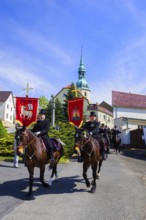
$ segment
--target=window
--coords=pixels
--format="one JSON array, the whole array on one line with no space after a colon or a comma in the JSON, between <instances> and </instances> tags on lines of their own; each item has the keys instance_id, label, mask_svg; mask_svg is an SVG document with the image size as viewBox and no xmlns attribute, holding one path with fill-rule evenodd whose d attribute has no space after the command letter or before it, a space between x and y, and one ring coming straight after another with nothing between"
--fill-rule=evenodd
<instances>
[{"instance_id":1,"label":"window","mask_svg":"<svg viewBox=\"0 0 146 220\"><path fill-rule=\"evenodd\" d=\"M84 92L84 96L87 96L87 94L88 93Z\"/></svg>"},{"instance_id":2,"label":"window","mask_svg":"<svg viewBox=\"0 0 146 220\"><path fill-rule=\"evenodd\" d=\"M9 105L7 103L7 109L9 109Z\"/></svg>"},{"instance_id":3,"label":"window","mask_svg":"<svg viewBox=\"0 0 146 220\"><path fill-rule=\"evenodd\" d=\"M106 119L106 115L103 115L104 122Z\"/></svg>"},{"instance_id":4,"label":"window","mask_svg":"<svg viewBox=\"0 0 146 220\"><path fill-rule=\"evenodd\" d=\"M6 117L8 120L8 114L7 112Z\"/></svg>"}]
</instances>

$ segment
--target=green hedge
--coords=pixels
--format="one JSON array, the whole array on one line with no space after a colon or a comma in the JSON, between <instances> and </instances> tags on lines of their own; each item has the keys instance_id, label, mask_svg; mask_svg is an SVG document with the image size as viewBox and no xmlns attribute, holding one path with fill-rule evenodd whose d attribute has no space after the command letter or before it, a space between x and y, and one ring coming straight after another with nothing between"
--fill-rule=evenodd
<instances>
[{"instance_id":1,"label":"green hedge","mask_svg":"<svg viewBox=\"0 0 146 220\"><path fill-rule=\"evenodd\" d=\"M1 119L0 121L0 138L5 137L9 134L8 133L6 129L3 125Z\"/></svg>"},{"instance_id":2,"label":"green hedge","mask_svg":"<svg viewBox=\"0 0 146 220\"><path fill-rule=\"evenodd\" d=\"M66 144L64 147L64 154L61 160L61 161L65 161L69 159L73 153L74 149L73 150L74 142L74 133L75 131L73 126L68 123L59 123L59 130L57 130L54 128L50 128L49 135L50 137L59 138ZM9 160L13 159L14 155L13 146L14 136L13 132L12 134L7 134L6 136L0 137L0 160Z\"/></svg>"}]
</instances>

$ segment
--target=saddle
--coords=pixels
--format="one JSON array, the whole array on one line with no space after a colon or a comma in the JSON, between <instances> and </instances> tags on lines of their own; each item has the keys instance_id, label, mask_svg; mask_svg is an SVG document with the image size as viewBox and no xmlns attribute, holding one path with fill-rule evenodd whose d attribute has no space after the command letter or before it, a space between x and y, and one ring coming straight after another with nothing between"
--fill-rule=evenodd
<instances>
[{"instance_id":1,"label":"saddle","mask_svg":"<svg viewBox=\"0 0 146 220\"><path fill-rule=\"evenodd\" d=\"M50 140L53 146L53 150L54 152L60 150L60 148L58 140L54 138L50 138Z\"/></svg>"},{"instance_id":2,"label":"saddle","mask_svg":"<svg viewBox=\"0 0 146 220\"><path fill-rule=\"evenodd\" d=\"M53 148L53 152L59 151L60 149L60 145L58 140L54 138L50 138L50 140L52 144ZM44 139L41 139L42 144L44 145L47 151L49 151L50 150L48 144L44 144L46 143L42 140Z\"/></svg>"}]
</instances>

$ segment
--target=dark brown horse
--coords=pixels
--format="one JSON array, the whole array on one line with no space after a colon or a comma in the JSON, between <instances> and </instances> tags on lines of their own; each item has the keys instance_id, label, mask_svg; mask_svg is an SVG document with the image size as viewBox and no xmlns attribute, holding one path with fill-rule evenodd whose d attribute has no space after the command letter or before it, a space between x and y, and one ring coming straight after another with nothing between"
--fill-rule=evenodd
<instances>
[{"instance_id":1,"label":"dark brown horse","mask_svg":"<svg viewBox=\"0 0 146 220\"><path fill-rule=\"evenodd\" d=\"M26 168L27 167L29 174L29 190L27 195L31 195L32 193L33 179L34 171L34 167L39 167L40 169L40 181L44 187L48 187L48 183L45 182L44 179L45 165L50 162L50 159L49 154L42 140L29 130L24 127L23 128L18 130L16 134L17 146L17 153L19 156L23 154L23 157ZM52 171L51 178L52 179L54 175L57 177L57 165L60 159L63 154L63 147L61 143L56 139L53 140L55 140L58 147L58 148L54 153L55 163L53 167L51 167Z\"/></svg>"},{"instance_id":2,"label":"dark brown horse","mask_svg":"<svg viewBox=\"0 0 146 220\"><path fill-rule=\"evenodd\" d=\"M121 137L119 135L112 131L111 134L111 141L116 154L119 153L120 153L121 147Z\"/></svg>"},{"instance_id":3,"label":"dark brown horse","mask_svg":"<svg viewBox=\"0 0 146 220\"><path fill-rule=\"evenodd\" d=\"M102 163L103 160L100 151L100 145L98 141L94 138L90 136L86 137L82 131L82 130L76 127L74 128L76 129L75 136L75 142L74 147L75 149L82 158L83 162L83 176L85 180L87 188L88 186L89 188L92 183L91 192L92 193L94 193L96 190L96 180L99 176L100 174L100 170ZM93 180L91 184L87 176L87 174L88 168L91 166L92 172L92 174Z\"/></svg>"}]
</instances>

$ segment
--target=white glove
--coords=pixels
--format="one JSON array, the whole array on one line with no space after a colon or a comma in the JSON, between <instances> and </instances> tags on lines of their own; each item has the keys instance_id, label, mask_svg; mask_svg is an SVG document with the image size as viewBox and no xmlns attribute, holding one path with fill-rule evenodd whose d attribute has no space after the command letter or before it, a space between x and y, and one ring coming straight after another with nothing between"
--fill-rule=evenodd
<instances>
[{"instance_id":1,"label":"white glove","mask_svg":"<svg viewBox=\"0 0 146 220\"><path fill-rule=\"evenodd\" d=\"M42 132L39 131L34 133L36 134L34 135L38 135Z\"/></svg>"},{"instance_id":2,"label":"white glove","mask_svg":"<svg viewBox=\"0 0 146 220\"><path fill-rule=\"evenodd\" d=\"M90 135L92 135L92 132L90 132Z\"/></svg>"}]
</instances>

